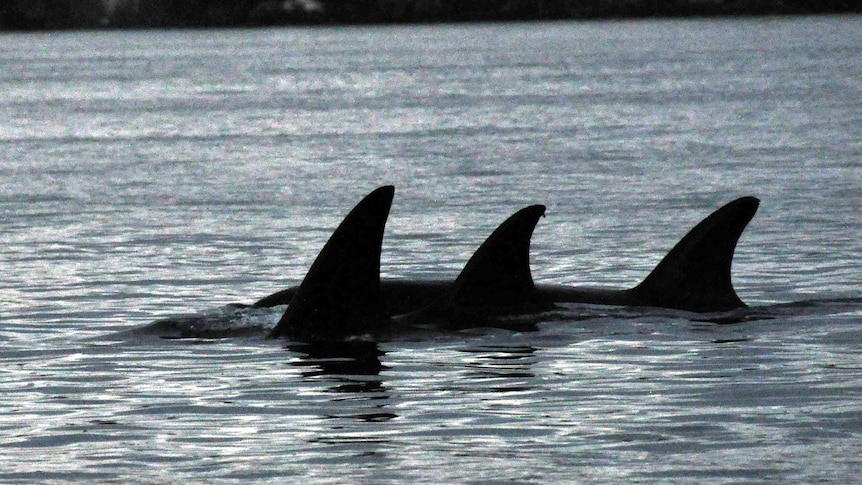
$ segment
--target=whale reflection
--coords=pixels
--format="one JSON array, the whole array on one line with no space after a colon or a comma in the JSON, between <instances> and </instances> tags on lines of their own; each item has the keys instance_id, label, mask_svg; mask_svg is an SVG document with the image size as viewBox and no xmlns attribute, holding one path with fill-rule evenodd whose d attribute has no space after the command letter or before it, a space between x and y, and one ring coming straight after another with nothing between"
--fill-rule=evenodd
<instances>
[{"instance_id":1,"label":"whale reflection","mask_svg":"<svg viewBox=\"0 0 862 485\"><path fill-rule=\"evenodd\" d=\"M325 392L338 395L328 400L333 403L342 403L349 401L357 405L346 404L326 410L322 417L329 419L346 418L354 420L380 422L391 420L398 416L386 410L386 402L391 398L380 373L388 368L379 360L386 353L380 350L376 342L360 341L336 341L332 342L290 343L286 349L297 353L299 358L293 361L292 365L303 368L301 375L304 381L326 383ZM366 404L372 404L370 410Z\"/></svg>"}]
</instances>

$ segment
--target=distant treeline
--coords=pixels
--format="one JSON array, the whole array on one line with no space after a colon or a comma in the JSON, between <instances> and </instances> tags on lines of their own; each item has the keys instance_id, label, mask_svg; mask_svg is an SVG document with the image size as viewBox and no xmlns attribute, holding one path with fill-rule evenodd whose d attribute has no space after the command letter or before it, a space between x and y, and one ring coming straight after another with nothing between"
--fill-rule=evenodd
<instances>
[{"instance_id":1,"label":"distant treeline","mask_svg":"<svg viewBox=\"0 0 862 485\"><path fill-rule=\"evenodd\" d=\"M678 16L843 13L862 13L862 0L0 0L0 30L27 30L93 28L176 28L232 27L304 24L338 24L487 21Z\"/></svg>"}]
</instances>

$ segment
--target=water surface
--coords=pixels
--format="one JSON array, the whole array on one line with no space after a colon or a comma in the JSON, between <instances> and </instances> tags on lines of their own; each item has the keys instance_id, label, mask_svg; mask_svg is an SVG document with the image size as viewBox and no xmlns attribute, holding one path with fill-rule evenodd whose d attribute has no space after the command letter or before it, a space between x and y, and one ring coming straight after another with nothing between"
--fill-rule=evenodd
<instances>
[{"instance_id":1,"label":"water surface","mask_svg":"<svg viewBox=\"0 0 862 485\"><path fill-rule=\"evenodd\" d=\"M76 32L0 35L0 300L0 482L157 482L473 483L660 482L699 483L849 482L862 473L860 211L862 207L862 24L853 16L750 19L213 31ZM169 315L225 312L224 304L250 301L299 281L334 227L363 194L385 183L398 188L383 247L383 276L411 278L453 277L496 225L525 204L544 203L549 209L535 231L531 255L536 282L620 286L636 285L689 228L725 202L746 194L762 198L761 208L740 241L732 273L739 295L770 318L720 326L683 313L574 306L533 333L489 329L314 348L264 340L263 333L218 340L115 337ZM277 311L248 315L244 323L266 329L280 316Z\"/></svg>"}]
</instances>

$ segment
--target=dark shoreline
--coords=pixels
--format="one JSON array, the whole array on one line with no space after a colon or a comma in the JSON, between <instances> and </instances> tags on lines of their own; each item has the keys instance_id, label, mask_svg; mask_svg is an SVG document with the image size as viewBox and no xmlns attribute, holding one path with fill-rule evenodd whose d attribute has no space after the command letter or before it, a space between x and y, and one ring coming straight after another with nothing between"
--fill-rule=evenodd
<instances>
[{"instance_id":1,"label":"dark shoreline","mask_svg":"<svg viewBox=\"0 0 862 485\"><path fill-rule=\"evenodd\" d=\"M277 2L273 0L138 0L134 2L120 2L118 8L108 12L101 0L12 0L0 8L0 31L55 31L59 30L193 28L244 28L303 25L373 25L524 21L722 17L780 16L826 14L862 14L862 0L552 0L478 0L466 7L452 0L356 0L352 2L333 0L297 0Z\"/></svg>"}]
</instances>

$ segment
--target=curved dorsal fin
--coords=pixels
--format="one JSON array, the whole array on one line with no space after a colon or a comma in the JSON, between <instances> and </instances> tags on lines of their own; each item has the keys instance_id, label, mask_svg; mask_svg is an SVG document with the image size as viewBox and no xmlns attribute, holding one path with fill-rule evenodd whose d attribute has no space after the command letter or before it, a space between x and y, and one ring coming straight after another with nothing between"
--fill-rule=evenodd
<instances>
[{"instance_id":1,"label":"curved dorsal fin","mask_svg":"<svg viewBox=\"0 0 862 485\"><path fill-rule=\"evenodd\" d=\"M394 186L385 186L372 191L355 206L336 229L317 257L291 300L289 305L270 337L288 336L292 338L308 340L332 340L369 331L383 324L386 318L384 308L380 298L380 259L383 235L394 194Z\"/></svg>"},{"instance_id":2,"label":"curved dorsal fin","mask_svg":"<svg viewBox=\"0 0 862 485\"><path fill-rule=\"evenodd\" d=\"M675 246L640 284L631 290L642 298L648 305L702 312L729 310L746 306L737 295L731 282L731 266L736 245L743 231L758 209L759 199L752 197L742 197L723 206L699 223L684 237Z\"/></svg>"},{"instance_id":3,"label":"curved dorsal fin","mask_svg":"<svg viewBox=\"0 0 862 485\"><path fill-rule=\"evenodd\" d=\"M448 303L458 307L483 307L490 306L499 307L516 306L526 303L532 303L538 296L531 274L529 256L531 237L538 220L545 214L545 205L533 205L520 210L503 222L483 243L472 256L451 287L447 295Z\"/></svg>"},{"instance_id":4,"label":"curved dorsal fin","mask_svg":"<svg viewBox=\"0 0 862 485\"><path fill-rule=\"evenodd\" d=\"M529 250L532 233L540 217L544 214L545 206L535 205L523 209L508 218L492 233L472 256L454 283L433 303L420 310L398 317L399 322L411 324L438 324L450 328L474 327L492 324L488 319L508 314L520 314L551 309L555 306L541 298L532 280L529 263Z\"/></svg>"}]
</instances>

